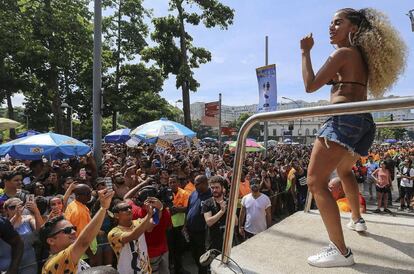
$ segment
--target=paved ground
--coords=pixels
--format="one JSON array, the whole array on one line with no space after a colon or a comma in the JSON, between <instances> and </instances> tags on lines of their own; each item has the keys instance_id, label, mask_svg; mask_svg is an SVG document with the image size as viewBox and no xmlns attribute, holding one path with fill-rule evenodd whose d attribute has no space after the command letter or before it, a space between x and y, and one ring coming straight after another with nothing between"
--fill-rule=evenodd
<instances>
[{"instance_id":1,"label":"paved ground","mask_svg":"<svg viewBox=\"0 0 414 274\"><path fill-rule=\"evenodd\" d=\"M306 258L319 250L328 243L328 238L318 211L313 211L307 214L299 212L283 220L266 231L232 249L231 257L243 268L244 273L257 274L294 273L405 273L414 273L414 213L397 211L398 202L389 207L396 215L371 213L376 209L375 201L368 200L367 212L364 216L368 225L368 233L357 233L344 228L351 215L342 213L342 222L346 241L352 249L355 256L356 265L348 268L322 269L311 267L306 262ZM230 273L241 273L234 264L229 264L233 271L216 261L212 265L213 273L223 274ZM398 194L394 190L393 199L397 198Z\"/></svg>"}]
</instances>

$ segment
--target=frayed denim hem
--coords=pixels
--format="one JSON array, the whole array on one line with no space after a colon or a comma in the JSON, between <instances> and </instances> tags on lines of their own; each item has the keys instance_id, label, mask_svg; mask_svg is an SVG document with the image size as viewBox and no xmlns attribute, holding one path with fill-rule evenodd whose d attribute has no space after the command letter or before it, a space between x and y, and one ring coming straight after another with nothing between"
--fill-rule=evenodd
<instances>
[{"instance_id":1,"label":"frayed denim hem","mask_svg":"<svg viewBox=\"0 0 414 274\"><path fill-rule=\"evenodd\" d=\"M358 153L354 151L356 150L352 147L338 140L333 138L329 138L328 136L318 136L318 138L323 138L324 142L325 145L328 150L330 148L328 142L329 141L336 143L342 146L348 150L352 155L353 156L362 156Z\"/></svg>"}]
</instances>

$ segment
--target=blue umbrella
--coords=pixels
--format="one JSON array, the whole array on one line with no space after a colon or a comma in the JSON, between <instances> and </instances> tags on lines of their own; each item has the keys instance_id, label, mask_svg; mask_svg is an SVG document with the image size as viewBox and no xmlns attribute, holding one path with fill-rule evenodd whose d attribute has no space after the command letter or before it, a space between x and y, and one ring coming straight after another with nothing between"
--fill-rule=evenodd
<instances>
[{"instance_id":1,"label":"blue umbrella","mask_svg":"<svg viewBox=\"0 0 414 274\"><path fill-rule=\"evenodd\" d=\"M384 142L387 143L391 143L389 144L394 143L395 143L398 141L395 139L385 139Z\"/></svg>"},{"instance_id":2,"label":"blue umbrella","mask_svg":"<svg viewBox=\"0 0 414 274\"><path fill-rule=\"evenodd\" d=\"M149 122L142 125L131 131L130 135L144 142L149 143L153 143L157 142L158 138L171 141L186 137L188 138L192 138L196 136L196 133L183 125L179 123L169 120L165 118L161 118L160 120Z\"/></svg>"},{"instance_id":3,"label":"blue umbrella","mask_svg":"<svg viewBox=\"0 0 414 274\"><path fill-rule=\"evenodd\" d=\"M7 154L12 158L26 160L38 160L44 157L51 160L58 159L64 159L87 154L90 150L90 147L83 143L71 137L50 132L47 133L29 136L14 140L4 144L0 145L0 156L3 156Z\"/></svg>"},{"instance_id":4,"label":"blue umbrella","mask_svg":"<svg viewBox=\"0 0 414 274\"><path fill-rule=\"evenodd\" d=\"M40 132L33 130L27 130L27 131L17 134L16 138L17 136L17 138L21 138L23 137L35 135L40 134Z\"/></svg>"},{"instance_id":5,"label":"blue umbrella","mask_svg":"<svg viewBox=\"0 0 414 274\"><path fill-rule=\"evenodd\" d=\"M120 129L115 131L108 134L104 137L104 141L107 143L124 143L130 139L130 137L129 135L131 130L128 128L124 128L126 129Z\"/></svg>"}]
</instances>

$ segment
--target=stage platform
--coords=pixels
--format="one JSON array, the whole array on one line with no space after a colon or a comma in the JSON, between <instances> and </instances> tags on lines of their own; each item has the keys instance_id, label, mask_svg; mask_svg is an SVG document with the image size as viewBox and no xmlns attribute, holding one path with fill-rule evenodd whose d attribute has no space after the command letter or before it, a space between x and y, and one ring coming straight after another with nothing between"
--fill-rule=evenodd
<instances>
[{"instance_id":1,"label":"stage platform","mask_svg":"<svg viewBox=\"0 0 414 274\"><path fill-rule=\"evenodd\" d=\"M242 268L244 273L249 274L303 273L307 274L314 273L383 273L414 274L414 218L410 215L393 216L382 214L372 214L368 213L363 216L367 223L368 231L363 233L357 233L346 228L346 224L349 220L351 214L342 214L341 218L346 242L353 252L356 264L350 267L323 269L309 266L306 261L308 256L320 251L322 247L327 246L328 238L320 216L318 210L314 210L309 213L298 212L271 227L266 231L237 246L232 249L231 256ZM234 264L224 265L216 260L211 265L212 273L221 274L242 273Z\"/></svg>"}]
</instances>

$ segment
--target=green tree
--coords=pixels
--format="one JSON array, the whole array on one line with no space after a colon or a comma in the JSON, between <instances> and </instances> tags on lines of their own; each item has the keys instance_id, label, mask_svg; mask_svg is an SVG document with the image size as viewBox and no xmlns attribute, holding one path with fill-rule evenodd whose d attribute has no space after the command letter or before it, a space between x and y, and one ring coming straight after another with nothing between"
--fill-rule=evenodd
<instances>
[{"instance_id":1,"label":"green tree","mask_svg":"<svg viewBox=\"0 0 414 274\"><path fill-rule=\"evenodd\" d=\"M111 53L111 59L110 68L115 69L113 73L107 75L107 81L104 94L106 102L106 108L105 112L112 114L112 130L116 130L117 113L124 107L119 96L130 96L127 94L121 94L121 92L126 93L134 92L135 91L121 88L121 73L123 62L132 60L138 57L139 52L147 45L145 39L148 35L148 26L144 23L144 19L149 16L149 12L145 10L142 4L142 0L107 0L103 2L105 8L111 8L107 10L114 12L103 19L103 31L106 45Z\"/></svg>"},{"instance_id":2,"label":"green tree","mask_svg":"<svg viewBox=\"0 0 414 274\"><path fill-rule=\"evenodd\" d=\"M54 132L62 133L62 112L61 105L63 101L76 108L85 108L90 112L90 99L84 100L85 105L81 105L82 99L91 97L91 77L84 76L91 71L92 63L92 34L91 13L88 9L89 0L19 0L20 14L28 21L30 29L24 56L24 63L38 82L36 86L24 94L30 101L40 103L49 104L52 115ZM39 102L36 97L47 95L46 99ZM33 104L27 104L28 112L31 113ZM45 105L38 109L48 109Z\"/></svg>"},{"instance_id":3,"label":"green tree","mask_svg":"<svg viewBox=\"0 0 414 274\"><path fill-rule=\"evenodd\" d=\"M28 41L29 30L27 21L22 15L18 1L12 0L5 0L0 3L0 33L0 102L3 103L6 101L8 109L7 116L11 119L15 119L14 114L14 109L11 98L15 94L30 89L30 75L23 64L25 49ZM10 138L15 138L15 133L14 129L10 129Z\"/></svg>"},{"instance_id":4,"label":"green tree","mask_svg":"<svg viewBox=\"0 0 414 274\"><path fill-rule=\"evenodd\" d=\"M198 26L201 22L208 28L219 26L223 29L227 29L233 22L234 12L231 8L222 4L217 0L169 0L170 13L167 17L155 18L152 21L154 25L154 31L150 37L158 44L154 47L147 47L142 52L143 59L147 61L154 60L163 71L165 78L170 74L176 75L176 87L182 89L182 94L184 118L184 124L191 129L190 108L190 98L189 91L196 91L200 84L193 78L193 69L198 67L202 64L211 61L211 54L207 49L193 46L192 43L193 38L186 30L186 24ZM178 38L179 45L175 42Z\"/></svg>"},{"instance_id":5,"label":"green tree","mask_svg":"<svg viewBox=\"0 0 414 274\"><path fill-rule=\"evenodd\" d=\"M236 121L229 126L236 128L238 132L239 131L244 122L252 115L248 113L242 113ZM252 127L248 135L248 137L258 140L259 139L261 135L261 131L260 124L258 123Z\"/></svg>"},{"instance_id":6,"label":"green tree","mask_svg":"<svg viewBox=\"0 0 414 274\"><path fill-rule=\"evenodd\" d=\"M217 131L215 131L209 126L204 126L201 122L200 120L194 120L193 122L192 120L193 131L197 133L197 138L201 139L206 137L210 137L217 136Z\"/></svg>"}]
</instances>

